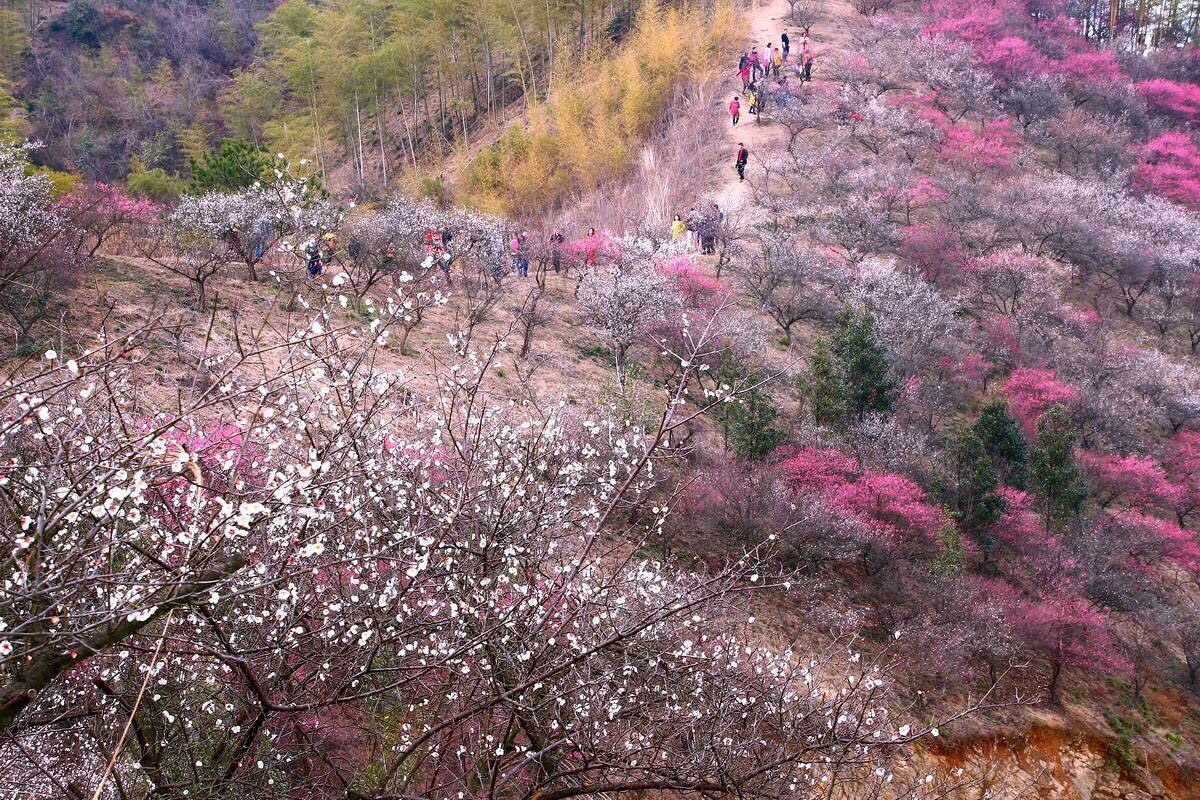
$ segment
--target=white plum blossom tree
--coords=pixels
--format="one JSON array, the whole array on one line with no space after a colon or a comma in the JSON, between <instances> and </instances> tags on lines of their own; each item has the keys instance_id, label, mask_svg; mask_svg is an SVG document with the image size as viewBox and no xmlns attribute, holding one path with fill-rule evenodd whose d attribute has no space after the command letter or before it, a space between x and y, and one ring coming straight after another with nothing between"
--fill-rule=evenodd
<instances>
[{"instance_id":1,"label":"white plum blossom tree","mask_svg":"<svg viewBox=\"0 0 1200 800\"><path fill-rule=\"evenodd\" d=\"M586 321L600 330L611 352L619 385L625 386L628 376L628 357L633 346L645 337L654 326L666 319L672 308L672 296L666 278L656 270L652 259L635 255L610 264L602 264L589 268L580 281L578 297Z\"/></svg>"},{"instance_id":2,"label":"white plum blossom tree","mask_svg":"<svg viewBox=\"0 0 1200 800\"><path fill-rule=\"evenodd\" d=\"M57 295L74 282L82 263L75 246L82 234L71 222L67 210L59 207L52 197L50 181L47 177L29 172L28 154L36 145L14 145L0 142L0 313L4 314L12 341L18 344L28 341L35 325L48 314Z\"/></svg>"},{"instance_id":3,"label":"white plum blossom tree","mask_svg":"<svg viewBox=\"0 0 1200 800\"><path fill-rule=\"evenodd\" d=\"M921 278L903 273L893 265L883 261L870 261L859 265L851 282L849 296L854 303L873 313L880 341L887 349L892 367L900 374L906 376L920 373L937 357L953 352L963 334L963 326L956 316L957 306Z\"/></svg>"},{"instance_id":4,"label":"white plum blossom tree","mask_svg":"<svg viewBox=\"0 0 1200 800\"><path fill-rule=\"evenodd\" d=\"M734 271L748 295L766 312L782 331L785 342L790 344L793 328L802 321L819 321L831 318L837 309L836 293L847 276L847 270L834 259L805 242L792 231L767 228L752 236L752 252Z\"/></svg>"}]
</instances>

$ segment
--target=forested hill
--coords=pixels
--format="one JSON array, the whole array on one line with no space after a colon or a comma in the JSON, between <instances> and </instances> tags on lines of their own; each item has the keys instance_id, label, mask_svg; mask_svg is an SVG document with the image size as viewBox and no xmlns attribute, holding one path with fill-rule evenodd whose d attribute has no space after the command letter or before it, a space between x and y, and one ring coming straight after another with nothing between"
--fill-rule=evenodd
<instances>
[{"instance_id":1,"label":"forested hill","mask_svg":"<svg viewBox=\"0 0 1200 800\"><path fill-rule=\"evenodd\" d=\"M638 10L639 0L553 0L543 3L493 3L482 0L143 0L0 0L0 111L7 127L46 145L35 157L47 166L95 180L117 181L133 173L144 184L169 194L171 178L187 179L190 163L227 138L239 138L292 156L313 158L325 173L340 173L338 183L357 190L383 188L404 169L423 170L520 99L545 97L558 63L568 71L583 52L624 36Z\"/></svg>"},{"instance_id":2,"label":"forested hill","mask_svg":"<svg viewBox=\"0 0 1200 800\"><path fill-rule=\"evenodd\" d=\"M3 0L0 4L1 57L0 80L7 80L24 116L27 136L46 145L37 156L47 166L99 180L117 180L139 165L176 171L229 125L218 101L235 71L249 64L258 42L257 25L275 8L278 0L131 0L52 2L41 0Z\"/></svg>"}]
</instances>

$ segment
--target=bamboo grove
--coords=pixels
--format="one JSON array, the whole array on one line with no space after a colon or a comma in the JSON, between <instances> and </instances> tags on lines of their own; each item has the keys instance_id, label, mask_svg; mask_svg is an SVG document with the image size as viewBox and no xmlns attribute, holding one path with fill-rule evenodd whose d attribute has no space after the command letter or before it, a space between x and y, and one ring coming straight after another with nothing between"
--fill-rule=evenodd
<instances>
[{"instance_id":1,"label":"bamboo grove","mask_svg":"<svg viewBox=\"0 0 1200 800\"><path fill-rule=\"evenodd\" d=\"M253 64L235 75L225 96L230 132L295 157L312 158L322 172L333 177L365 189L386 185L404 171L423 173L482 126L511 119L513 113L546 101L561 84L576 82L601 50L629 37L639 14L657 17L668 12L633 1L547 0L543 3L508 0L339 0L318 5L301 0L287 0L260 26L261 42ZM701 9L686 9L690 30L672 24L672 34L696 36ZM679 49L695 47L695 40L673 43Z\"/></svg>"}]
</instances>

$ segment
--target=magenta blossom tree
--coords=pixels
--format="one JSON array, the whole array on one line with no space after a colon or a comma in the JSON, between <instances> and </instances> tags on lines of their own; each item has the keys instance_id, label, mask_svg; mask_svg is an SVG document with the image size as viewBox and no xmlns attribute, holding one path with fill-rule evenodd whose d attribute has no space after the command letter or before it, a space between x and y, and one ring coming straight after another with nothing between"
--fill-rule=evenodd
<instances>
[{"instance_id":1,"label":"magenta blossom tree","mask_svg":"<svg viewBox=\"0 0 1200 800\"><path fill-rule=\"evenodd\" d=\"M83 249L88 257L92 257L119 234L135 225L152 225L158 223L164 207L148 199L132 197L117 187L103 183L96 183L85 187L61 199L58 203L84 235Z\"/></svg>"},{"instance_id":2,"label":"magenta blossom tree","mask_svg":"<svg viewBox=\"0 0 1200 800\"><path fill-rule=\"evenodd\" d=\"M1167 472L1176 489L1173 495L1175 500L1175 512L1180 523L1193 522L1197 514L1200 514L1200 431L1183 431L1174 438L1168 447L1166 463Z\"/></svg>"},{"instance_id":3,"label":"magenta blossom tree","mask_svg":"<svg viewBox=\"0 0 1200 800\"><path fill-rule=\"evenodd\" d=\"M1101 507L1116 505L1129 508L1172 508L1176 503L1180 488L1170 482L1164 470L1151 459L1135 455L1121 456L1090 451L1083 451L1078 454L1078 462L1090 484L1093 497Z\"/></svg>"},{"instance_id":4,"label":"magenta blossom tree","mask_svg":"<svg viewBox=\"0 0 1200 800\"><path fill-rule=\"evenodd\" d=\"M922 489L910 479L895 474L877 473L864 469L856 459L836 450L806 448L798 451L781 463L779 468L786 474L793 489L800 495L814 497L856 519L870 531L876 545L886 551L913 556L935 554L938 550L938 533L947 521L941 509L931 503Z\"/></svg>"},{"instance_id":5,"label":"magenta blossom tree","mask_svg":"<svg viewBox=\"0 0 1200 800\"><path fill-rule=\"evenodd\" d=\"M1008 119L987 120L978 131L973 125L959 123L946 127L944 131L944 139L938 154L950 163L977 175L989 174L1002 175L1011 172L1021 139Z\"/></svg>"},{"instance_id":6,"label":"magenta blossom tree","mask_svg":"<svg viewBox=\"0 0 1200 800\"><path fill-rule=\"evenodd\" d=\"M1141 161L1133 171L1133 188L1138 191L1156 194L1193 210L1200 210L1200 150L1191 136L1181 132L1168 132L1152 140L1140 148Z\"/></svg>"},{"instance_id":7,"label":"magenta blossom tree","mask_svg":"<svg viewBox=\"0 0 1200 800\"><path fill-rule=\"evenodd\" d=\"M1016 369L1000 390L1008 398L1013 415L1021 422L1030 436L1036 433L1038 420L1044 412L1053 406L1061 404L1069 407L1078 397L1078 391L1073 387L1058 380L1053 371L1028 368Z\"/></svg>"},{"instance_id":8,"label":"magenta blossom tree","mask_svg":"<svg viewBox=\"0 0 1200 800\"><path fill-rule=\"evenodd\" d=\"M1189 83L1182 83L1160 78L1156 78L1136 84L1136 89L1152 108L1169 117L1182 122L1193 123L1200 122L1200 85Z\"/></svg>"},{"instance_id":9,"label":"magenta blossom tree","mask_svg":"<svg viewBox=\"0 0 1200 800\"><path fill-rule=\"evenodd\" d=\"M1014 591L1006 584L994 581L990 588L1003 607L1006 621L1026 650L1045 662L1047 669L1046 693L1051 706L1060 704L1059 685L1064 668L1077 668L1100 673L1119 672L1127 667L1110 629L1110 622L1105 614L1081 598L1045 591L1036 596L1028 597Z\"/></svg>"}]
</instances>

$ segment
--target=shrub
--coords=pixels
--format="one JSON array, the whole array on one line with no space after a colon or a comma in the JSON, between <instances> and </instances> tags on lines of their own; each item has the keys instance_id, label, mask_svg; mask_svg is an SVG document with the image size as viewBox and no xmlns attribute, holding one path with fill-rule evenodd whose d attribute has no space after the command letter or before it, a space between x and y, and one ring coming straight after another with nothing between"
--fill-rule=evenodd
<instances>
[{"instance_id":1,"label":"shrub","mask_svg":"<svg viewBox=\"0 0 1200 800\"><path fill-rule=\"evenodd\" d=\"M184 193L186 187L182 180L159 168L148 168L141 159L133 158L130 163L130 170L126 183L130 194L164 204L172 203Z\"/></svg>"},{"instance_id":2,"label":"shrub","mask_svg":"<svg viewBox=\"0 0 1200 800\"><path fill-rule=\"evenodd\" d=\"M1106 721L1115 734L1115 738L1108 742L1106 749L1106 763L1110 768L1118 771L1132 769L1138 765L1138 754L1133 743L1133 739L1139 732L1139 728L1135 722L1131 722L1110 709L1105 708L1103 713Z\"/></svg>"},{"instance_id":3,"label":"shrub","mask_svg":"<svg viewBox=\"0 0 1200 800\"><path fill-rule=\"evenodd\" d=\"M64 12L53 22L53 28L64 32L76 42L90 48L100 48L99 32L101 17L99 10L90 2L86 0L73 0Z\"/></svg>"}]
</instances>

